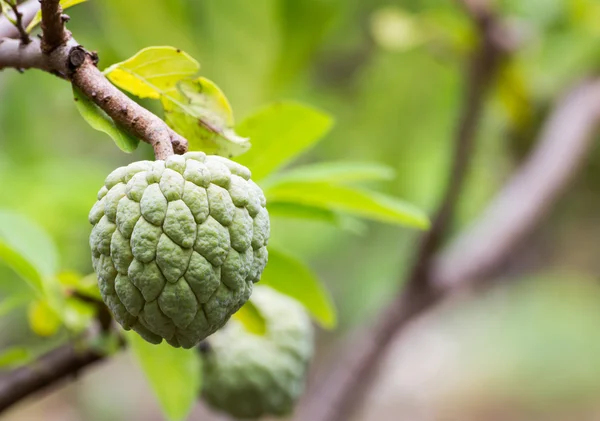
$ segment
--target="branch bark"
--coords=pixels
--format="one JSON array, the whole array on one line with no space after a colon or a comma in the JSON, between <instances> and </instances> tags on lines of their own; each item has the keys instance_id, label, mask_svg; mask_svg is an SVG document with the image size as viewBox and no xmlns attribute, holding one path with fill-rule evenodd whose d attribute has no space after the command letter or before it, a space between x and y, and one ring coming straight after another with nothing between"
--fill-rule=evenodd
<instances>
[{"instance_id":1,"label":"branch bark","mask_svg":"<svg viewBox=\"0 0 600 421\"><path fill-rule=\"evenodd\" d=\"M63 11L59 0L41 0L42 19L41 24L43 34L41 47L44 54L48 54L58 47L64 44L70 39L71 35L65 28L65 24L66 20L63 16Z\"/></svg>"}]
</instances>

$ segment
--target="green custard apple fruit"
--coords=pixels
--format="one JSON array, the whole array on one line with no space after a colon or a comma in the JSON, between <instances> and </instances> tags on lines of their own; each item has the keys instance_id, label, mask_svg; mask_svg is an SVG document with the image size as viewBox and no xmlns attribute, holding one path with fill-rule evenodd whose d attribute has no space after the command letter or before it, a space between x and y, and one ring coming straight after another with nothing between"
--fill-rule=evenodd
<instances>
[{"instance_id":1,"label":"green custard apple fruit","mask_svg":"<svg viewBox=\"0 0 600 421\"><path fill-rule=\"evenodd\" d=\"M117 169L108 176L89 215L89 220L93 227L90 237L93 264L102 296L117 321L127 330L133 329L149 342L158 344L164 339L173 346L191 348L223 326L233 314L250 298L254 283L260 279L268 257L266 246L271 231L264 193L250 178L250 171L245 167L223 157L206 155L202 151L170 156L166 161L140 161Z\"/></svg>"},{"instance_id":2,"label":"green custard apple fruit","mask_svg":"<svg viewBox=\"0 0 600 421\"><path fill-rule=\"evenodd\" d=\"M256 286L251 300L265 319L266 330L264 335L253 333L245 329L244 325L234 317L229 321L225 327L207 339L209 347L204 360L203 397L211 406L238 418L256 418L267 415L282 416L290 413L303 390L309 361L313 351L313 334L311 322L305 310L297 301L266 286Z\"/></svg>"}]
</instances>

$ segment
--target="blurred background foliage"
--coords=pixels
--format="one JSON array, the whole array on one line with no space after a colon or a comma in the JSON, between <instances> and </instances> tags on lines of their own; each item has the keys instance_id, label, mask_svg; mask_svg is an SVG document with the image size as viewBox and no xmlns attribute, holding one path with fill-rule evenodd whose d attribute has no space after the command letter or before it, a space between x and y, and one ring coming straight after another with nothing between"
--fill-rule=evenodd
<instances>
[{"instance_id":1,"label":"blurred background foliage","mask_svg":"<svg viewBox=\"0 0 600 421\"><path fill-rule=\"evenodd\" d=\"M433 0L93 0L70 10L70 28L82 44L99 52L102 68L127 58L149 45L174 45L201 61L201 74L215 81L230 99L238 122L271 100L290 99L306 102L332 114L337 122L331 133L296 164L329 160L378 161L396 169L397 178L379 184L377 188L433 211L447 180L451 143L461 102L466 58L478 41L471 21L454 2ZM33 219L51 235L60 250L60 268L90 273L87 215L105 175L117 166L152 157L151 148L143 144L132 156L121 153L106 136L89 128L74 107L71 90L58 78L39 72L19 73L5 70L0 77L0 208L15 210ZM476 155L454 227L456 231L473 220L529 150L550 107L561 94L580 79L595 75L600 67L600 3L596 0L499 0L497 6L523 40L520 49L503 63L479 129ZM371 222L358 234L316 222L277 220L273 220L274 243L284 242L292 252L306 258L332 291L339 313L340 328L320 339L324 347L341 335L369 321L393 294L414 250L418 232ZM529 272L543 267L547 275L566 268L578 276L598 278L600 266L597 255L600 226L597 215L600 159L595 151L573 186L543 229L531 238L517 266ZM540 332L551 332L558 322L555 310L562 292L554 290L540 295L553 297L526 329L510 310L502 321L521 331L502 340L496 353L483 361L492 367L516 366L516 359L529 368L536 363L549 370L578 361L578 370L593 370L597 355L560 352L553 348L560 342L580 339L598 330L597 318L578 318L561 324L570 334L553 342L530 342L525 350L539 356L539 360L511 357L521 345ZM134 401L143 391L117 387L122 396L109 388L129 370L126 363L118 360L76 389L66 389L56 416L59 420L158 419L153 407L136 409ZM31 344L39 342L28 328L25 310L11 312L0 319L0 348L16 342ZM496 330L485 305L472 308L467 305L454 307L452 314L469 311L461 332L470 332L469 319ZM0 267L0 294L29 291L9 270ZM527 306L509 294L498 299L504 309ZM35 409L14 412L12 419L34 419ZM474 346L463 352L461 361L488 350ZM505 370L513 383L523 381L523 370ZM600 392L600 385L591 381L584 389ZM454 371L455 384L471 381ZM572 299L590 301L589 294L573 294ZM101 404L109 396L116 398L114 406ZM597 306L600 295L596 291L589 306ZM425 362L429 355L427 346L419 351ZM46 338L40 342L45 348L54 345ZM539 281L533 288L543 290L547 284ZM559 376L547 381L573 381ZM123 384L137 384L135 375ZM155 103L143 103L158 112ZM569 401L568 393L558 394Z\"/></svg>"}]
</instances>

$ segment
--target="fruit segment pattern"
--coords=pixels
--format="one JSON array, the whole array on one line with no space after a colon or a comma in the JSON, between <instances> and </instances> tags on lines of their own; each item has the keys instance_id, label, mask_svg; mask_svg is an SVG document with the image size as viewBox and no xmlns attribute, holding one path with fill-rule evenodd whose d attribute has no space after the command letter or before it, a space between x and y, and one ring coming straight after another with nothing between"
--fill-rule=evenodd
<instances>
[{"instance_id":1,"label":"fruit segment pattern","mask_svg":"<svg viewBox=\"0 0 600 421\"><path fill-rule=\"evenodd\" d=\"M251 172L245 167L221 156L208 156L200 151L170 157L165 161L140 161L117 169L108 175L88 218L93 227L90 237L93 265L97 276L102 297L118 322L127 330L132 329L149 342L159 344L164 338L171 346L190 348L222 327L229 319L251 296L254 282L259 281L268 257L266 245L271 231L264 193L250 178Z\"/></svg>"}]
</instances>

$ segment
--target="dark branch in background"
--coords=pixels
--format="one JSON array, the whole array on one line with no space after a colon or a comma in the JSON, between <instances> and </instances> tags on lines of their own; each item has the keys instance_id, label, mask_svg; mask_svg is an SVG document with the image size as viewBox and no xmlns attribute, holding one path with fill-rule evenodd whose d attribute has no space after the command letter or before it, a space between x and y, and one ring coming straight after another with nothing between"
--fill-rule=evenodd
<instances>
[{"instance_id":1,"label":"dark branch in background","mask_svg":"<svg viewBox=\"0 0 600 421\"><path fill-rule=\"evenodd\" d=\"M4 377L0 377L0 413L14 404L36 392L61 381L75 376L83 369L102 359L104 357L95 351L76 349L71 345L66 345L52 351L30 364L14 370Z\"/></svg>"},{"instance_id":2,"label":"dark branch in background","mask_svg":"<svg viewBox=\"0 0 600 421\"><path fill-rule=\"evenodd\" d=\"M157 159L165 159L174 153L184 153L187 149L188 141L168 127L164 121L129 98L107 80L105 76L96 67L97 57L86 50L74 40L64 26L67 19L62 13L58 0L41 0L43 37L41 43L35 40L26 45L14 39L0 38L0 70L7 68L25 69L36 68L52 73L69 81L107 113L120 127L136 137L152 145ZM7 32L3 21L0 21L0 36Z\"/></svg>"},{"instance_id":3,"label":"dark branch in background","mask_svg":"<svg viewBox=\"0 0 600 421\"><path fill-rule=\"evenodd\" d=\"M490 204L478 221L468 228L432 263L431 282L441 289L454 289L471 282L483 280L493 275L497 268L525 238L551 208L575 174L590 148L594 135L600 122L600 80L582 83L566 95L559 103L543 127L537 147L519 170Z\"/></svg>"},{"instance_id":4,"label":"dark branch in background","mask_svg":"<svg viewBox=\"0 0 600 421\"><path fill-rule=\"evenodd\" d=\"M348 349L346 355L306 399L296 415L296 420L327 421L343 421L349 419L371 382L378 362L385 353L396 332L415 316L439 301L442 296L430 279L430 264L435 253L440 247L462 190L473 152L473 147L487 92L505 47L496 43L498 23L493 14L484 8L474 9L468 8L477 26L482 40L470 60L469 70L466 75L464 101L454 139L454 154L447 188L433 219L432 228L424 237L418 250L413 268L406 284L401 287L397 296L378 318L377 322L363 333Z\"/></svg>"}]
</instances>

